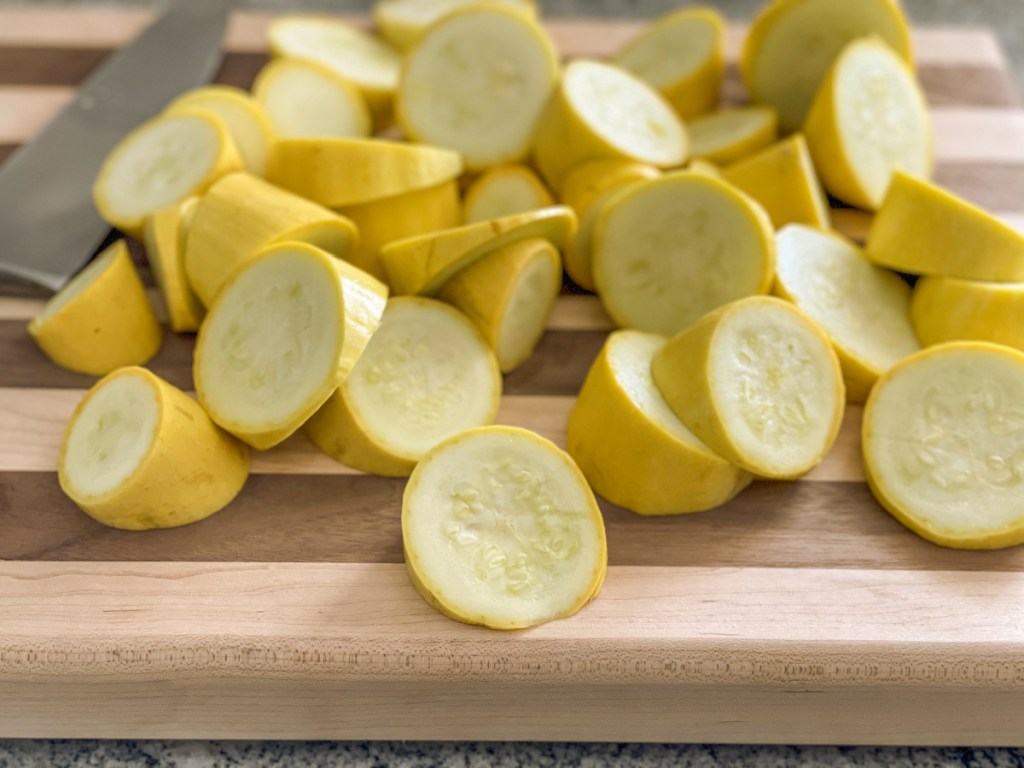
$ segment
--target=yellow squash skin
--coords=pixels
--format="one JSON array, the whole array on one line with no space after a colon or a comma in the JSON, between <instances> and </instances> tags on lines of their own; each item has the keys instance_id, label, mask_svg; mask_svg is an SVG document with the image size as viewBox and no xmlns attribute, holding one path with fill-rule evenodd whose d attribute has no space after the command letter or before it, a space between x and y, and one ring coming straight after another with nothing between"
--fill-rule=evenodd
<instances>
[{"instance_id":1,"label":"yellow squash skin","mask_svg":"<svg viewBox=\"0 0 1024 768\"><path fill-rule=\"evenodd\" d=\"M178 204L157 211L147 217L144 230L144 240L147 258L167 307L171 330L177 332L193 332L197 330L205 313L205 309L188 282L184 266L184 245L187 240L187 228L199 198L191 197Z\"/></svg>"},{"instance_id":2,"label":"yellow squash skin","mask_svg":"<svg viewBox=\"0 0 1024 768\"><path fill-rule=\"evenodd\" d=\"M336 213L287 192L249 174L239 173L224 177L202 197L195 211L186 243L184 263L189 283L202 303L208 308L231 275L251 260L258 251L273 243L287 241L308 243L344 259L358 242L358 233L352 222Z\"/></svg>"},{"instance_id":3,"label":"yellow squash skin","mask_svg":"<svg viewBox=\"0 0 1024 768\"><path fill-rule=\"evenodd\" d=\"M611 335L589 371L568 422L567 449L596 492L612 503L641 515L673 515L707 510L731 500L752 481L753 476L717 455L708 448L685 442L665 429L643 411L620 380L610 361L609 350L616 344L631 343L631 337L644 337L664 343L665 337L633 331L617 331Z\"/></svg>"},{"instance_id":4,"label":"yellow squash skin","mask_svg":"<svg viewBox=\"0 0 1024 768\"><path fill-rule=\"evenodd\" d=\"M1024 283L1003 283L972 281L939 276L927 276L919 279L914 288L911 304L911 318L919 338L924 346L959 340L986 341L1012 347L1024 352Z\"/></svg>"},{"instance_id":5,"label":"yellow squash skin","mask_svg":"<svg viewBox=\"0 0 1024 768\"><path fill-rule=\"evenodd\" d=\"M143 368L127 367L114 372L97 383L78 406L71 418L58 461L58 476L62 489L85 512L104 525L129 530L176 527L204 519L226 506L240 491L249 474L249 453L246 446L215 425L199 404L183 392ZM151 386L158 403L158 420L155 434L148 451L134 472L116 488L100 496L84 497L68 484L66 474L67 436L90 396L112 380L124 376L140 376Z\"/></svg>"},{"instance_id":6,"label":"yellow squash skin","mask_svg":"<svg viewBox=\"0 0 1024 768\"><path fill-rule=\"evenodd\" d=\"M119 240L97 257L95 262L53 298L44 313L57 302L64 301L62 294L68 290L76 291L84 280L92 280L47 317L38 316L29 323L28 331L43 352L56 364L74 371L94 375L104 375L124 366L143 364L155 355L163 343L163 331L149 302L124 240Z\"/></svg>"}]
</instances>

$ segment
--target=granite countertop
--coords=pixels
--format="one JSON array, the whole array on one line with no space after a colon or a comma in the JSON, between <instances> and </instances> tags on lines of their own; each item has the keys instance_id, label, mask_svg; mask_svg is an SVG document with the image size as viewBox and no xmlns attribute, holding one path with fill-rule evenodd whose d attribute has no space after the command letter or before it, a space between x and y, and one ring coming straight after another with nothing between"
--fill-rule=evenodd
<instances>
[{"instance_id":1,"label":"granite countertop","mask_svg":"<svg viewBox=\"0 0 1024 768\"><path fill-rule=\"evenodd\" d=\"M177 766L181 768L212 768L216 766L397 766L401 768L501 766L585 766L591 768L610 766L726 766L766 768L797 765L834 766L984 766L994 768L1024 767L1024 748L996 749L677 745L647 744L384 742L95 741L91 740L0 740L0 768L59 766ZM918 23L983 25L997 30L1011 63L1019 86L1024 83L1024 4L1019 0L903 0L910 15ZM547 17L582 15L643 18L656 15L682 4L675 0L539 0ZM368 3L355 0L238 0L237 6L264 9L313 9L348 12L366 9ZM747 19L764 0L715 0L714 4L735 20ZM136 0L80 0L79 5L143 4ZM20 5L33 0L14 0Z\"/></svg>"}]
</instances>

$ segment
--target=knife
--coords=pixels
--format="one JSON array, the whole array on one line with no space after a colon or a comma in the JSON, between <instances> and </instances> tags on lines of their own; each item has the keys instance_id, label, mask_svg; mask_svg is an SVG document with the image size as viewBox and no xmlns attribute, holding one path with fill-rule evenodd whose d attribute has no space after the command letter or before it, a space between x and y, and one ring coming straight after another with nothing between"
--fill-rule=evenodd
<instances>
[{"instance_id":1,"label":"knife","mask_svg":"<svg viewBox=\"0 0 1024 768\"><path fill-rule=\"evenodd\" d=\"M110 228L97 214L92 202L91 187L105 157L128 132L163 109L176 95L211 80L219 63L230 0L175 0L171 8L129 45L107 57L80 86L74 99L35 139L15 152L0 168L0 272L58 291L91 256Z\"/></svg>"}]
</instances>

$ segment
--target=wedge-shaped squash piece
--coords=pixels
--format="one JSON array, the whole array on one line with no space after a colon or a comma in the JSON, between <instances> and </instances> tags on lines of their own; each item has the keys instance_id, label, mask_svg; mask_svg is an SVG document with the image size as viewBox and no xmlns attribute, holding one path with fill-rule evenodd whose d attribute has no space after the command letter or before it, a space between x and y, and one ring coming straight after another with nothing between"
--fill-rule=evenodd
<instances>
[{"instance_id":1,"label":"wedge-shaped squash piece","mask_svg":"<svg viewBox=\"0 0 1024 768\"><path fill-rule=\"evenodd\" d=\"M626 188L604 206L594 230L593 275L602 304L618 326L668 335L678 332L713 309L741 297L768 292L772 283L775 245L771 223L761 208L722 180L684 170Z\"/></svg>"},{"instance_id":2,"label":"wedge-shaped squash piece","mask_svg":"<svg viewBox=\"0 0 1024 768\"><path fill-rule=\"evenodd\" d=\"M616 331L608 339L591 368L568 421L567 448L596 492L615 504L642 515L669 515L707 510L729 501L747 486L754 476L716 455L677 418L655 386L651 372L651 360L666 342L666 337L634 331Z\"/></svg>"},{"instance_id":3,"label":"wedge-shaped squash piece","mask_svg":"<svg viewBox=\"0 0 1024 768\"><path fill-rule=\"evenodd\" d=\"M199 400L215 422L253 447L265 450L294 433L332 394L352 369L379 323L388 296L385 286L364 272L307 244L288 242L268 247L232 277L217 297L199 331L192 372Z\"/></svg>"},{"instance_id":4,"label":"wedge-shaped squash piece","mask_svg":"<svg viewBox=\"0 0 1024 768\"><path fill-rule=\"evenodd\" d=\"M773 297L749 297L719 308L671 339L652 359L652 373L656 386L673 411L713 452L758 476L780 479L796 478L822 461L838 434L844 412L845 394L839 362L830 342L818 326L792 304Z\"/></svg>"},{"instance_id":5,"label":"wedge-shaped squash piece","mask_svg":"<svg viewBox=\"0 0 1024 768\"><path fill-rule=\"evenodd\" d=\"M973 281L937 276L921 277L915 284L911 301L911 316L914 328L922 344L927 346L955 340L986 341L1013 347L1024 352L1024 283L1004 283Z\"/></svg>"},{"instance_id":6,"label":"wedge-shaped squash piece","mask_svg":"<svg viewBox=\"0 0 1024 768\"><path fill-rule=\"evenodd\" d=\"M521 428L497 426L474 429L455 436L435 447L414 471L403 496L402 527L406 562L412 582L429 604L455 620L503 630L529 627L575 614L598 594L607 568L607 543L601 514L587 482L571 458L549 441Z\"/></svg>"},{"instance_id":7,"label":"wedge-shaped squash piece","mask_svg":"<svg viewBox=\"0 0 1024 768\"><path fill-rule=\"evenodd\" d=\"M247 447L215 425L195 400L145 369L127 366L107 376L91 388L73 413L63 439L58 464L58 477L62 490L88 515L110 527L132 530L175 527L201 520L225 507L241 489L249 474L249 456Z\"/></svg>"},{"instance_id":8,"label":"wedge-shaped squash piece","mask_svg":"<svg viewBox=\"0 0 1024 768\"><path fill-rule=\"evenodd\" d=\"M903 361L880 379L867 403L863 416L862 439L865 474L874 496L898 520L919 535L941 546L970 549L994 549L1024 543L1024 441L1024 354L1010 348L979 342L958 342L931 347Z\"/></svg>"},{"instance_id":9,"label":"wedge-shaped squash piece","mask_svg":"<svg viewBox=\"0 0 1024 768\"><path fill-rule=\"evenodd\" d=\"M331 208L360 204L434 186L455 179L462 173L463 165L458 153L440 148L376 139L285 139L277 142L272 149L268 180L303 197Z\"/></svg>"},{"instance_id":10,"label":"wedge-shaped squash piece","mask_svg":"<svg viewBox=\"0 0 1024 768\"><path fill-rule=\"evenodd\" d=\"M163 342L163 331L150 304L124 241L119 240L99 255L53 297L29 324L28 331L45 354L56 364L74 371L95 375L104 375L124 366L143 364L156 354Z\"/></svg>"},{"instance_id":11,"label":"wedge-shaped squash piece","mask_svg":"<svg viewBox=\"0 0 1024 768\"><path fill-rule=\"evenodd\" d=\"M547 208L397 241L384 247L380 253L393 293L400 295L409 294L434 295L456 274L482 257L500 248L522 240L540 238L547 240L557 248L563 247L574 234L576 227L575 213L567 206L552 206Z\"/></svg>"},{"instance_id":12,"label":"wedge-shaped squash piece","mask_svg":"<svg viewBox=\"0 0 1024 768\"><path fill-rule=\"evenodd\" d=\"M185 271L184 258L188 230L199 198L191 197L179 203L157 211L147 217L144 229L144 240L147 258L155 280L166 305L171 329L176 332L193 332L197 330L205 312L204 306L191 287Z\"/></svg>"},{"instance_id":13,"label":"wedge-shaped squash piece","mask_svg":"<svg viewBox=\"0 0 1024 768\"><path fill-rule=\"evenodd\" d=\"M407 476L436 444L469 428L491 424L497 412L503 383L492 352L477 330L461 313L436 300L412 297L401 297L390 300L380 325L357 364L341 386L305 425L305 432L317 446L337 460L362 471L391 476Z\"/></svg>"}]
</instances>

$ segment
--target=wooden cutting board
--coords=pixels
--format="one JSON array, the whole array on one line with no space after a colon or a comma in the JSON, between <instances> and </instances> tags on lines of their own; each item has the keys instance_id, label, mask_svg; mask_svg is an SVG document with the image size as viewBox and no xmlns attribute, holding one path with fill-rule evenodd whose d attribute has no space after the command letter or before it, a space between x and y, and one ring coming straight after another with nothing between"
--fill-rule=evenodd
<instances>
[{"instance_id":1,"label":"wooden cutting board","mask_svg":"<svg viewBox=\"0 0 1024 768\"><path fill-rule=\"evenodd\" d=\"M55 368L35 349L24 328L43 303L40 292L3 283L0 299L0 737L111 737L587 740L1024 745L1024 548L986 553L941 550L903 529L873 501L862 479L858 434L860 409L851 407L839 441L825 463L800 482L759 482L721 510L673 519L644 519L604 503L611 562L602 595L576 617L527 631L501 633L451 622L424 605L403 571L398 517L403 482L357 474L322 456L300 436L255 457L251 481L233 505L203 523L168 531L124 534L95 524L62 496L55 478L56 453L65 421L92 379ZM1021 226L1024 222L1024 117L994 37L984 30L920 29L916 36L920 73L934 110L939 182ZM32 136L109 49L128 40L152 17L139 10L1 8L0 13L0 156ZM560 443L573 397L610 326L593 296L562 296L537 355L507 379L500 421L534 429ZM219 81L246 86L263 62L265 16L237 14ZM605 55L636 29L636 23L560 21L549 25L566 55ZM179 386L190 388L191 336L170 336L151 368ZM836 223L848 233L863 232L864 218L839 212ZM743 99L734 72L725 90L731 101ZM733 60L741 30L732 29L729 42Z\"/></svg>"}]
</instances>

